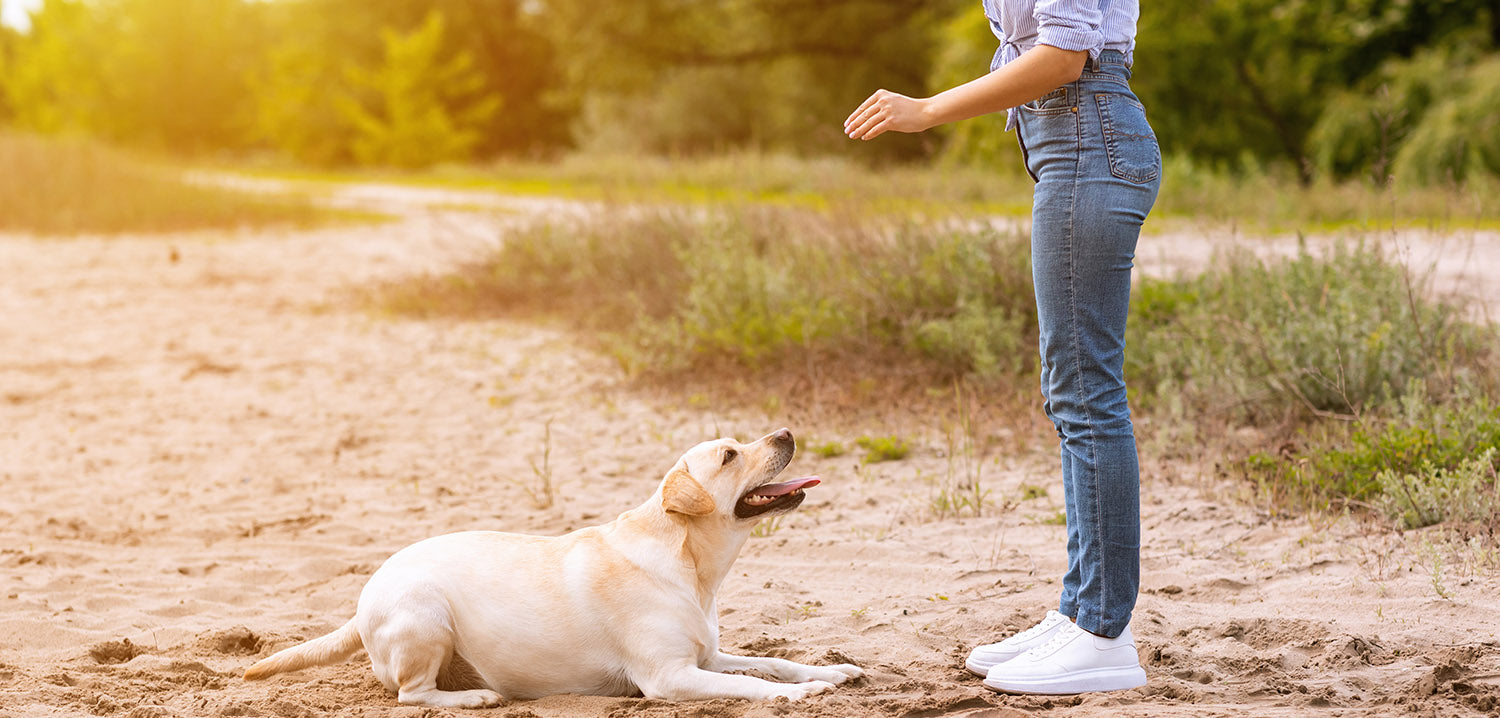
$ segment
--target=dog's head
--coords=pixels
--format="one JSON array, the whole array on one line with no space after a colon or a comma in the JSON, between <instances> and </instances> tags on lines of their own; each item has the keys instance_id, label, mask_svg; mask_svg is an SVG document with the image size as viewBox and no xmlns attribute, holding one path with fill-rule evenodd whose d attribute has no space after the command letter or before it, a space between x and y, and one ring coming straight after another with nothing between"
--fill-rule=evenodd
<instances>
[{"instance_id":1,"label":"dog's head","mask_svg":"<svg viewBox=\"0 0 1500 718\"><path fill-rule=\"evenodd\" d=\"M784 428L750 443L742 443L727 438L701 443L688 451L665 477L661 486L662 507L669 513L685 517L718 517L727 521L742 523L747 530L760 518L788 512L798 507L806 497L802 490L820 483L818 477L805 477L777 482L777 478L790 462L795 451L795 442L790 431Z\"/></svg>"}]
</instances>

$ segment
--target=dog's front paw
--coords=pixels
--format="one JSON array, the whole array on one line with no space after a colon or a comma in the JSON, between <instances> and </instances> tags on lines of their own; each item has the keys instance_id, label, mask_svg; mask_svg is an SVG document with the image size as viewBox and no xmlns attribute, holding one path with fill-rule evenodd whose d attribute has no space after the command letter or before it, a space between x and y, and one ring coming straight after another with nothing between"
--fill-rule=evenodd
<instances>
[{"instance_id":1,"label":"dog's front paw","mask_svg":"<svg viewBox=\"0 0 1500 718\"><path fill-rule=\"evenodd\" d=\"M814 680L801 683L784 685L776 692L775 696L782 696L794 701L834 689L834 683L820 680Z\"/></svg>"},{"instance_id":2,"label":"dog's front paw","mask_svg":"<svg viewBox=\"0 0 1500 718\"><path fill-rule=\"evenodd\" d=\"M840 676L836 679L824 679L836 684L842 683L846 680L861 678L864 674L863 669L853 664L838 664L824 667Z\"/></svg>"},{"instance_id":3,"label":"dog's front paw","mask_svg":"<svg viewBox=\"0 0 1500 718\"><path fill-rule=\"evenodd\" d=\"M477 690L464 691L465 696L459 706L465 708L488 708L498 706L505 702L503 696L494 691L481 689Z\"/></svg>"},{"instance_id":4,"label":"dog's front paw","mask_svg":"<svg viewBox=\"0 0 1500 718\"><path fill-rule=\"evenodd\" d=\"M849 680L863 675L863 671L859 667L849 664L840 664L829 666L806 666L797 680L810 680L826 682L837 685Z\"/></svg>"}]
</instances>

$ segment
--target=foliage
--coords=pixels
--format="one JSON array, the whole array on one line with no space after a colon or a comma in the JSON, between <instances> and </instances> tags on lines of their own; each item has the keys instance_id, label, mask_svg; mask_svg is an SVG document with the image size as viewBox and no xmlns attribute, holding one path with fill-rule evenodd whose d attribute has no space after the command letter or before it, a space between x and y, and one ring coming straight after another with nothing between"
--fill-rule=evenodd
<instances>
[{"instance_id":1,"label":"foliage","mask_svg":"<svg viewBox=\"0 0 1500 718\"><path fill-rule=\"evenodd\" d=\"M1270 262L1235 254L1216 261L1203 275L1178 281L1144 280L1135 294L1133 318L1129 329L1126 373L1146 402L1172 400L1220 420L1268 423L1296 416L1355 417L1392 399L1413 380L1450 384L1470 367L1494 337L1463 321L1456 308L1427 300L1419 279L1372 248L1341 246L1322 258L1303 250L1294 258Z\"/></svg>"},{"instance_id":2,"label":"foliage","mask_svg":"<svg viewBox=\"0 0 1500 718\"><path fill-rule=\"evenodd\" d=\"M1500 106L1500 56L1495 56L1475 65L1460 82L1461 90L1436 102L1422 117L1396 155L1395 172L1397 177L1411 184L1431 184L1461 182L1477 174L1500 175L1500 120L1494 109Z\"/></svg>"},{"instance_id":3,"label":"foliage","mask_svg":"<svg viewBox=\"0 0 1500 718\"><path fill-rule=\"evenodd\" d=\"M651 0L604 4L582 0L548 2L548 26L565 65L566 91L582 109L577 137L584 147L692 153L738 148L800 152L855 152L864 155L910 156L923 149L923 138L894 136L879 144L851 145L841 132L840 120L863 98L880 86L920 95L934 47L934 29L963 2L956 0L832 0L818 3L775 0L685 3L674 0Z\"/></svg>"},{"instance_id":4,"label":"foliage","mask_svg":"<svg viewBox=\"0 0 1500 718\"><path fill-rule=\"evenodd\" d=\"M603 331L608 350L631 372L672 372L729 361L749 368L763 367L817 355L864 359L890 351L915 356L937 373L1000 375L1032 366L1035 337L1034 309L1022 238L984 228L932 227L897 220L758 206L703 211L653 209L606 211L582 223L542 224L511 236L493 258L448 278L433 279L388 297L391 307L404 311L552 311ZM974 337L961 334L965 322L982 323L989 333ZM1004 335L1003 327L1012 328L1019 336Z\"/></svg>"},{"instance_id":5,"label":"foliage","mask_svg":"<svg viewBox=\"0 0 1500 718\"><path fill-rule=\"evenodd\" d=\"M106 24L101 22L82 4L65 0L46 0L33 14L29 33L9 49L6 72L0 74L0 94L11 109L13 127L40 133L91 132L106 134L106 128L100 125L106 114L102 63L95 59L107 54L112 43Z\"/></svg>"},{"instance_id":6,"label":"foliage","mask_svg":"<svg viewBox=\"0 0 1500 718\"><path fill-rule=\"evenodd\" d=\"M1314 151L1308 138L1321 115L1342 109L1326 99L1377 70L1384 59L1410 56L1422 47L1440 47L1476 25L1489 29L1485 49L1492 52L1500 41L1500 15L1487 0L1417 0L1397 3L1384 0L1245 0L1168 0L1146 7L1139 24L1136 89L1147 105L1166 154L1185 153L1200 161L1238 164L1248 157L1263 163L1276 158L1295 169L1303 181L1311 180Z\"/></svg>"},{"instance_id":7,"label":"foliage","mask_svg":"<svg viewBox=\"0 0 1500 718\"><path fill-rule=\"evenodd\" d=\"M910 451L910 445L904 440L897 436L863 436L856 440L856 444L867 451L861 462L866 464L900 460L906 458Z\"/></svg>"},{"instance_id":8,"label":"foliage","mask_svg":"<svg viewBox=\"0 0 1500 718\"><path fill-rule=\"evenodd\" d=\"M828 441L820 443L814 443L808 446L808 451L823 458L834 458L844 455L848 449L840 442L834 441Z\"/></svg>"},{"instance_id":9,"label":"foliage","mask_svg":"<svg viewBox=\"0 0 1500 718\"><path fill-rule=\"evenodd\" d=\"M415 167L465 158L482 137L478 129L498 108L500 99L476 97L484 81L474 70L472 58L464 53L444 62L438 58L444 47L444 23L441 15L434 11L418 29L403 35L387 29L381 32L384 49L383 60L373 69L347 68L350 81L373 98L369 103L348 99L340 107L354 129L352 148L355 158L364 164L404 167Z\"/></svg>"},{"instance_id":10,"label":"foliage","mask_svg":"<svg viewBox=\"0 0 1500 718\"><path fill-rule=\"evenodd\" d=\"M1318 169L1337 178L1363 173L1378 182L1396 176L1416 185L1452 182L1477 173L1500 173L1500 128L1491 110L1500 100L1500 56L1482 59L1476 48L1483 42L1471 36L1463 42L1425 50L1410 58L1391 59L1359 86L1334 94L1312 134Z\"/></svg>"},{"instance_id":11,"label":"foliage","mask_svg":"<svg viewBox=\"0 0 1500 718\"><path fill-rule=\"evenodd\" d=\"M1423 472L1425 467L1454 467L1488 447L1500 446L1500 408L1471 388L1436 400L1418 383L1413 383L1400 401L1384 407L1384 411L1349 425L1319 425L1310 428L1279 457L1266 454L1251 455L1246 466L1252 478L1297 496L1342 496L1365 502L1383 493L1381 474L1403 476Z\"/></svg>"},{"instance_id":12,"label":"foliage","mask_svg":"<svg viewBox=\"0 0 1500 718\"><path fill-rule=\"evenodd\" d=\"M298 0L45 0L26 35L0 32L0 121L34 132L84 134L126 144L197 154L273 149L279 156L310 164L391 163L410 167L498 155L551 156L561 149L682 155L746 151L851 157L865 163L932 158L1022 177L1017 149L1000 113L917 135L892 134L872 143L847 141L838 121L877 87L922 97L982 75L997 44L974 0L767 0L592 2L584 0ZM1443 184L1496 176L1494 107L1500 14L1488 0L1163 0L1142 9L1134 84L1149 110L1166 155L1216 171L1289 176L1304 184L1327 178L1396 176L1411 184ZM445 19L441 53L427 58L427 78L441 79L449 62L468 68L442 84L413 81L423 62L390 57L392 32L415 42L434 15ZM420 160L394 146L419 146L421 137L439 138ZM347 113L351 94L363 111Z\"/></svg>"},{"instance_id":13,"label":"foliage","mask_svg":"<svg viewBox=\"0 0 1500 718\"><path fill-rule=\"evenodd\" d=\"M956 86L980 76L987 71L996 50L998 41L993 33L981 3L969 3L938 28L939 46L930 70L927 86L934 91ZM1005 132L1006 114L1002 112L948 125L938 129L945 137L942 153L944 163L950 165L967 165L984 167L996 172L1024 175L1021 154L1014 134Z\"/></svg>"},{"instance_id":14,"label":"foliage","mask_svg":"<svg viewBox=\"0 0 1500 718\"><path fill-rule=\"evenodd\" d=\"M1500 452L1494 444L1476 456L1460 460L1455 467L1425 464L1415 473L1403 474L1387 469L1378 476L1384 511L1405 528L1418 528L1448 521L1469 522L1487 524L1490 532L1500 528Z\"/></svg>"},{"instance_id":15,"label":"foliage","mask_svg":"<svg viewBox=\"0 0 1500 718\"><path fill-rule=\"evenodd\" d=\"M143 164L120 153L83 140L64 140L0 132L0 209L0 232L23 232L44 235L168 231L275 224L311 224L333 216L314 207L307 199L270 198L187 184L169 170Z\"/></svg>"}]
</instances>

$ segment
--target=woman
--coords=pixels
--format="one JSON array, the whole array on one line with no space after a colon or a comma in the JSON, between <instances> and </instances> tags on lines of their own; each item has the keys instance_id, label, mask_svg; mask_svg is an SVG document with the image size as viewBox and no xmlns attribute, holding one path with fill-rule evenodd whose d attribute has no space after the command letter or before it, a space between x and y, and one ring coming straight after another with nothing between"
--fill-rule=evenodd
<instances>
[{"instance_id":1,"label":"woman","mask_svg":"<svg viewBox=\"0 0 1500 718\"><path fill-rule=\"evenodd\" d=\"M1155 136L1129 83L1139 0L983 0L985 12L1000 43L988 75L927 98L917 99L881 90L869 97L844 123L847 136L868 141L885 132L919 132L941 124L1008 109L1007 129L1017 129L1027 170L1035 181L1032 233L1032 262L1038 314L1044 410L1058 430L1066 510L1068 563L1059 606L1037 625L1003 641L974 648L965 665L994 690L1015 693L1063 694L1136 688L1146 683L1128 626L1139 584L1139 482L1137 454L1123 378L1123 354L1132 262L1140 227L1155 201L1160 179L1160 156Z\"/></svg>"}]
</instances>

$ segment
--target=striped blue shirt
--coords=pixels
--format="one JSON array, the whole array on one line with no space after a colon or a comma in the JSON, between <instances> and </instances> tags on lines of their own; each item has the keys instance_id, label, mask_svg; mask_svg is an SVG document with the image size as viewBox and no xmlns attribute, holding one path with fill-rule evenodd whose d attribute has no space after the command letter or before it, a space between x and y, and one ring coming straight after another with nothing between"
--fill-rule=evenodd
<instances>
[{"instance_id":1,"label":"striped blue shirt","mask_svg":"<svg viewBox=\"0 0 1500 718\"><path fill-rule=\"evenodd\" d=\"M1104 49L1121 51L1128 63L1132 62L1137 20L1139 15L1139 0L981 0L992 30L1000 42L991 64L991 71L1018 58L1022 53L1040 43L1071 51L1087 50L1091 59L1097 59ZM1013 111L1006 128L1014 127Z\"/></svg>"}]
</instances>

